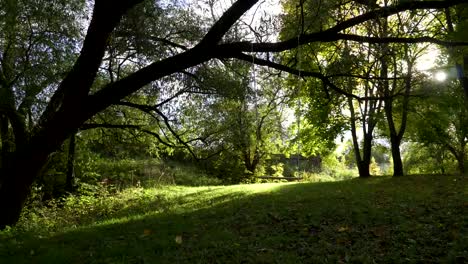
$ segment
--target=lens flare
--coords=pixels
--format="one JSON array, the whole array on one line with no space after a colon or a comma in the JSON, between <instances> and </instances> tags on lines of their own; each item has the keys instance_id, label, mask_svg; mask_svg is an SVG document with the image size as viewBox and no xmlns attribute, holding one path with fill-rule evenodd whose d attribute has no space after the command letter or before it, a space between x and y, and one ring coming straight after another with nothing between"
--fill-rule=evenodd
<instances>
[{"instance_id":1,"label":"lens flare","mask_svg":"<svg viewBox=\"0 0 468 264\"><path fill-rule=\"evenodd\" d=\"M434 77L435 79L436 80L440 82L442 82L446 80L447 78L447 74L444 72L437 72Z\"/></svg>"}]
</instances>

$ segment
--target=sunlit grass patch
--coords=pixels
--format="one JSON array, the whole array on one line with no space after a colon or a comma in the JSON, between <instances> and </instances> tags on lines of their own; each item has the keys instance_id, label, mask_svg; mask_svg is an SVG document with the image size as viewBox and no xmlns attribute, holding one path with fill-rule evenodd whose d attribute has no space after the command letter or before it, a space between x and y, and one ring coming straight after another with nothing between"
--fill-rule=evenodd
<instances>
[{"instance_id":1,"label":"sunlit grass patch","mask_svg":"<svg viewBox=\"0 0 468 264\"><path fill-rule=\"evenodd\" d=\"M467 257L468 232L467 179L451 176L409 176L401 178L381 177L367 180L357 179L342 182L240 185L229 186L141 188L128 189L112 198L108 197L96 198L92 204L75 202L66 205L62 208L49 208L28 227L19 226L0 235L0 263L275 263L322 263L353 262L357 263L434 262L464 262ZM54 223L47 226L44 222ZM58 217L53 219L48 214Z\"/></svg>"}]
</instances>

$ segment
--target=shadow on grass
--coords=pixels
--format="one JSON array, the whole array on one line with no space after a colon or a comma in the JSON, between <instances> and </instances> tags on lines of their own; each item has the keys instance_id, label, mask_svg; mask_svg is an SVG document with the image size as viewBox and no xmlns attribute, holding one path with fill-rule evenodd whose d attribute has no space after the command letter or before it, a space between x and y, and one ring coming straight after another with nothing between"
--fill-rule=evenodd
<instances>
[{"instance_id":1,"label":"shadow on grass","mask_svg":"<svg viewBox=\"0 0 468 264\"><path fill-rule=\"evenodd\" d=\"M146 205L135 204L101 223L87 226L46 238L17 238L16 242L4 240L0 252L0 263L334 263L338 262L379 263L459 262L468 261L468 253L465 247L468 243L468 211L466 189L467 179L424 177L420 176L396 179L384 177L366 180L350 180L345 182L279 185L274 191L250 194L241 190L226 194L222 189L206 190L204 194L195 192L180 197L180 204L193 202L199 197L207 206L194 205L197 209L178 209L161 212L150 212L151 205L162 202L156 197L147 200ZM209 198L203 198L209 192ZM168 208L174 202L168 202Z\"/></svg>"}]
</instances>

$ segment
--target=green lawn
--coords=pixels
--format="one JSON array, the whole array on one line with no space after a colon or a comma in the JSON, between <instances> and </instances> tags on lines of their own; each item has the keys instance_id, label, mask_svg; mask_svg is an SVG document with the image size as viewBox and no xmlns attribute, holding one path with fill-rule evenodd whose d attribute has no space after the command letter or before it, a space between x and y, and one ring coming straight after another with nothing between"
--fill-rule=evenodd
<instances>
[{"instance_id":1,"label":"green lawn","mask_svg":"<svg viewBox=\"0 0 468 264\"><path fill-rule=\"evenodd\" d=\"M220 187L164 187L152 189L130 189L111 198L92 198L71 200L63 208L53 207L28 212L17 227L0 233L0 263L356 263L468 263L468 179L452 176L411 176L400 178L378 177L367 180L356 179L343 182L241 185Z\"/></svg>"}]
</instances>

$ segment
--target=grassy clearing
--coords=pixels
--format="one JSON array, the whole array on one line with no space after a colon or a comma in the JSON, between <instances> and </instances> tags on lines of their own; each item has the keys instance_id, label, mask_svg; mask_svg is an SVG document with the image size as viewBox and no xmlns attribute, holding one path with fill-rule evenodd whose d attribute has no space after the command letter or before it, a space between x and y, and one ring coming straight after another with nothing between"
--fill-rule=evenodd
<instances>
[{"instance_id":1,"label":"grassy clearing","mask_svg":"<svg viewBox=\"0 0 468 264\"><path fill-rule=\"evenodd\" d=\"M342 182L282 184L260 184L217 187L163 187L151 189L129 189L113 197L105 197L69 200L62 208L52 206L27 213L18 227L0 233L0 263L356 263L463 263L468 261L468 179L451 176L412 176L401 178L380 177L367 180L356 179Z\"/></svg>"}]
</instances>

